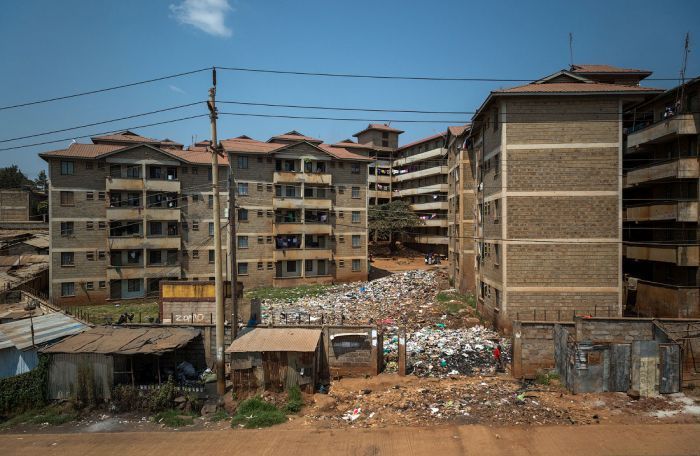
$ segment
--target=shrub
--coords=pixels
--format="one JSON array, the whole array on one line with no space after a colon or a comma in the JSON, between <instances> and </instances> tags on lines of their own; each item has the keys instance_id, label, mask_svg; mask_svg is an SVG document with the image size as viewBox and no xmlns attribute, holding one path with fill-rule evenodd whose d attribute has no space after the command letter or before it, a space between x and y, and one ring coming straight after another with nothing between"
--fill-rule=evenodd
<instances>
[{"instance_id":1,"label":"shrub","mask_svg":"<svg viewBox=\"0 0 700 456\"><path fill-rule=\"evenodd\" d=\"M243 425L247 429L268 427L285 422L286 418L285 414L272 404L265 402L259 397L255 397L242 402L239 407L231 422L231 426Z\"/></svg>"},{"instance_id":2,"label":"shrub","mask_svg":"<svg viewBox=\"0 0 700 456\"><path fill-rule=\"evenodd\" d=\"M284 410L287 413L297 413L300 411L304 404L300 389L297 385L292 387L287 390L288 400Z\"/></svg>"},{"instance_id":3,"label":"shrub","mask_svg":"<svg viewBox=\"0 0 700 456\"><path fill-rule=\"evenodd\" d=\"M48 389L47 391L48 380L49 358L40 354L38 367L29 372L0 380L0 413L19 412L30 409L42 407L47 403Z\"/></svg>"}]
</instances>

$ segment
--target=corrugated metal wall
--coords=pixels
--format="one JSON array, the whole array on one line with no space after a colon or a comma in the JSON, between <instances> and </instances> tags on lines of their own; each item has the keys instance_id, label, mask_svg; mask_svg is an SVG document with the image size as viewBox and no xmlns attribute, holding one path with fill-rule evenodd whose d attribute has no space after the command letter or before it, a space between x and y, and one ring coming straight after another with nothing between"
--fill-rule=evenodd
<instances>
[{"instance_id":1,"label":"corrugated metal wall","mask_svg":"<svg viewBox=\"0 0 700 456\"><path fill-rule=\"evenodd\" d=\"M13 347L11 347L0 351L0 378L5 378L10 377L28 372L34 369L38 364L38 357L36 349L32 349L24 351L20 351Z\"/></svg>"},{"instance_id":2,"label":"corrugated metal wall","mask_svg":"<svg viewBox=\"0 0 700 456\"><path fill-rule=\"evenodd\" d=\"M75 395L77 388L78 368L82 365L90 366L93 373L93 380L95 384L96 394L99 399L108 400L111 396L111 392L113 384L113 357L99 354L89 354L52 354L49 372L49 398L54 400L71 398Z\"/></svg>"}]
</instances>

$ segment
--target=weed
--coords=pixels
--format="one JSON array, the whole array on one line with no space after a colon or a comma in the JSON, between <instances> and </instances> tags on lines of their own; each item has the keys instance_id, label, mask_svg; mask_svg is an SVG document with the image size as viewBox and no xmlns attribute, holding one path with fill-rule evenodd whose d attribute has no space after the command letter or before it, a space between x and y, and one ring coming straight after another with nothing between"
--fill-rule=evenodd
<instances>
[{"instance_id":1,"label":"weed","mask_svg":"<svg viewBox=\"0 0 700 456\"><path fill-rule=\"evenodd\" d=\"M14 416L0 423L0 430L7 429L23 424L42 424L46 423L53 426L59 425L73 421L78 418L78 414L72 410L68 411L55 407L46 407L44 408L29 410Z\"/></svg>"},{"instance_id":2,"label":"weed","mask_svg":"<svg viewBox=\"0 0 700 456\"><path fill-rule=\"evenodd\" d=\"M188 414L178 410L171 409L160 412L153 416L152 420L156 423L162 423L169 427L180 427L194 424L194 415Z\"/></svg>"},{"instance_id":3,"label":"weed","mask_svg":"<svg viewBox=\"0 0 700 456\"><path fill-rule=\"evenodd\" d=\"M552 380L559 380L560 377L558 373L553 371L549 372L539 371L534 381L538 384L543 385L550 385Z\"/></svg>"},{"instance_id":4,"label":"weed","mask_svg":"<svg viewBox=\"0 0 700 456\"><path fill-rule=\"evenodd\" d=\"M297 385L292 387L287 390L288 395L288 399L284 409L285 413L297 413L300 411L304 404L300 389Z\"/></svg>"},{"instance_id":5,"label":"weed","mask_svg":"<svg viewBox=\"0 0 700 456\"><path fill-rule=\"evenodd\" d=\"M238 409L231 421L231 426L234 427L241 425L248 429L268 427L285 422L286 418L285 414L272 404L265 402L259 397L255 397L244 401L240 404Z\"/></svg>"},{"instance_id":6,"label":"weed","mask_svg":"<svg viewBox=\"0 0 700 456\"><path fill-rule=\"evenodd\" d=\"M224 410L220 410L216 412L210 417L210 421L215 422L217 422L225 420L229 418L229 417L228 413Z\"/></svg>"}]
</instances>

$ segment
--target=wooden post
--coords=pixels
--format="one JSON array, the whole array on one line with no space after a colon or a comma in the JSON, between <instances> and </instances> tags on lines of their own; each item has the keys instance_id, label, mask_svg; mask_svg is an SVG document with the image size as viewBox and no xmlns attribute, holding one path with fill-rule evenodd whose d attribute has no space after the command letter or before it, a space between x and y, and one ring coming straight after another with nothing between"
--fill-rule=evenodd
<instances>
[{"instance_id":1,"label":"wooden post","mask_svg":"<svg viewBox=\"0 0 700 456\"><path fill-rule=\"evenodd\" d=\"M404 328L399 330L398 341L398 373L401 377L406 375L406 332Z\"/></svg>"}]
</instances>

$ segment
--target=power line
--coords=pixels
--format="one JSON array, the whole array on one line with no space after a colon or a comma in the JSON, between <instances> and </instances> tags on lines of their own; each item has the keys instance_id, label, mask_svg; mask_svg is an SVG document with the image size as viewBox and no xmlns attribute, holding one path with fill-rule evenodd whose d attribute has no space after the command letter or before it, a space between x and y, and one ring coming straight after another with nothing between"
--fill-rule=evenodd
<instances>
[{"instance_id":1,"label":"power line","mask_svg":"<svg viewBox=\"0 0 700 456\"><path fill-rule=\"evenodd\" d=\"M337 107L306 105L300 105L280 104L251 102L235 101L218 101L217 103L256 106L292 108L326 110L351 111L372 112L420 113L427 114L475 114L475 111L437 111L423 110L401 109L387 109L365 108Z\"/></svg>"},{"instance_id":2,"label":"power line","mask_svg":"<svg viewBox=\"0 0 700 456\"><path fill-rule=\"evenodd\" d=\"M404 123L439 123L443 124L448 123L458 123L463 124L468 122L465 120L429 120L407 119L386 119L354 118L327 117L309 116L278 115L268 114L243 113L227 112L220 112L219 114L223 115L240 116L251 117L274 118L298 119L311 120L321 120L344 121L352 121L375 122L379 121L383 122Z\"/></svg>"},{"instance_id":3,"label":"power line","mask_svg":"<svg viewBox=\"0 0 700 456\"><path fill-rule=\"evenodd\" d=\"M77 126L39 133L23 136L1 140L0 143L2 143L42 136L68 131L80 129L93 126L125 120L160 113L197 105L202 103L198 101L191 103L160 109L138 114L131 115L113 119L85 124Z\"/></svg>"},{"instance_id":4,"label":"power line","mask_svg":"<svg viewBox=\"0 0 700 456\"><path fill-rule=\"evenodd\" d=\"M11 105L9 105L0 107L0 111L40 104L67 99L106 92L135 86L169 79L175 78L211 70L211 67L210 67L159 77L110 87L56 97Z\"/></svg>"}]
</instances>

